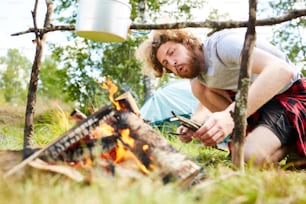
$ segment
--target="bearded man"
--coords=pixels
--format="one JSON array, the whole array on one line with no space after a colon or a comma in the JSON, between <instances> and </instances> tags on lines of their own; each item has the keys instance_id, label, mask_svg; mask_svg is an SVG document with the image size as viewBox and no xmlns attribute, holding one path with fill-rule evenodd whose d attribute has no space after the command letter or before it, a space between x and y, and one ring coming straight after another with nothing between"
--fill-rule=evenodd
<instances>
[{"instance_id":1,"label":"bearded man","mask_svg":"<svg viewBox=\"0 0 306 204\"><path fill-rule=\"evenodd\" d=\"M193 94L197 97L200 103L198 109L190 119L203 123L200 129L194 132L181 125L177 130L183 142L189 142L194 138L207 146L213 146L221 142L233 132L234 122L231 116L235 106L235 94L237 90L241 64L241 53L243 48L245 32L238 29L230 29L217 32L203 40L199 38L191 32L185 29L178 30L162 30L156 31L140 45L137 51L137 58L144 63L144 68L154 73L159 78L165 73L173 73L180 77L190 79ZM251 56L251 83L248 94L247 113L248 120L247 135L245 142L244 158L246 162L252 161L254 165L261 165L278 162L282 159L295 147L300 155L306 156L306 80L299 70L292 64L286 55L270 43L258 38Z\"/></svg>"}]
</instances>

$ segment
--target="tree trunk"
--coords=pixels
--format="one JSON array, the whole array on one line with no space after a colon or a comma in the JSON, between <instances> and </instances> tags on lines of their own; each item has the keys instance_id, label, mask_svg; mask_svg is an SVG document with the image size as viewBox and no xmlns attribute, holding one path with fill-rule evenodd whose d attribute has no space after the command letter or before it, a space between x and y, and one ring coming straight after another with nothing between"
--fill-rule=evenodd
<instances>
[{"instance_id":1,"label":"tree trunk","mask_svg":"<svg viewBox=\"0 0 306 204\"><path fill-rule=\"evenodd\" d=\"M256 12L257 0L249 0L249 23L245 38L242 54L241 70L239 79L238 90L236 97L235 111L233 115L235 123L233 134L232 145L232 160L233 164L241 170L244 170L244 140L246 132L247 120L247 102L248 92L250 81L251 68L250 66L252 51L255 43L256 35L255 27L256 23Z\"/></svg>"},{"instance_id":2,"label":"tree trunk","mask_svg":"<svg viewBox=\"0 0 306 204\"><path fill-rule=\"evenodd\" d=\"M23 150L24 148L23 157L26 158L30 151L34 129L34 119L36 100L36 96L37 88L39 77L39 71L41 66L43 54L44 44L45 46L46 37L47 33L39 32L37 28L36 19L37 8L38 0L35 1L34 11L32 11L32 15L34 24L35 32L36 51L34 61L32 66L32 70L28 90L27 103L25 116L24 139ZM51 23L51 17L53 13L53 5L52 0L46 0L47 11L45 17L44 27L50 27Z\"/></svg>"}]
</instances>

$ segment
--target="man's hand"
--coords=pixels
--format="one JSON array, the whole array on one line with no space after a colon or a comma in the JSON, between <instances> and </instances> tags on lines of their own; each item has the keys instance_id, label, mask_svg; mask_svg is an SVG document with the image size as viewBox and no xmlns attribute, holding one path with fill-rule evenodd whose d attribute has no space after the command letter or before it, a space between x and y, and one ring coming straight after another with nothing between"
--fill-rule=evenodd
<instances>
[{"instance_id":1,"label":"man's hand","mask_svg":"<svg viewBox=\"0 0 306 204\"><path fill-rule=\"evenodd\" d=\"M233 119L228 111L223 111L221 112L216 112L214 113L208 118L203 126L193 134L194 139L195 138L207 146L214 146L224 140L224 138L232 132L234 127L234 123Z\"/></svg>"},{"instance_id":2,"label":"man's hand","mask_svg":"<svg viewBox=\"0 0 306 204\"><path fill-rule=\"evenodd\" d=\"M181 125L181 127L180 125L177 129L177 133L180 134L179 137L182 142L187 143L191 142L192 141L192 137L194 133L193 131L186 127Z\"/></svg>"}]
</instances>

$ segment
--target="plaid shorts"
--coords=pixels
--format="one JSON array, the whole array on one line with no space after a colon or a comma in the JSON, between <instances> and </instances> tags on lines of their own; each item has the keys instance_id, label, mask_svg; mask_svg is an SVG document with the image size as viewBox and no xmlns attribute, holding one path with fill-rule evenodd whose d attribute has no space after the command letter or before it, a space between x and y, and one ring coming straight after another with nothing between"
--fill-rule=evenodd
<instances>
[{"instance_id":1,"label":"plaid shorts","mask_svg":"<svg viewBox=\"0 0 306 204\"><path fill-rule=\"evenodd\" d=\"M280 104L278 100L274 99L273 99L267 103L256 112L256 116L254 115L248 118L248 126L247 131L250 131L255 128L259 126L264 126L271 130L279 139L283 147L284 146L285 146L293 144L295 140L296 140L298 136L297 133L287 117L285 108Z\"/></svg>"},{"instance_id":2,"label":"plaid shorts","mask_svg":"<svg viewBox=\"0 0 306 204\"><path fill-rule=\"evenodd\" d=\"M280 109L277 114L272 114L274 118L270 123L272 122L275 125L270 126L271 130L278 135L282 144L290 143L292 139L296 141L295 142L298 152L302 156L306 156L306 78L301 78L294 83L288 90L281 94L275 96L271 101L272 105L268 103L261 108L263 108L267 105L268 109L272 110L268 112L271 114L274 111L271 109ZM259 109L256 113L249 117L250 123L249 121L248 128L249 130L255 127L260 123L260 118L264 118L259 115L263 113ZM283 117L288 119L278 119L277 118L275 122L275 117ZM281 105L283 108L282 110L277 103ZM264 124L267 125L267 120ZM281 124L275 124L279 122ZM280 127L283 126L283 128Z\"/></svg>"},{"instance_id":3,"label":"plaid shorts","mask_svg":"<svg viewBox=\"0 0 306 204\"><path fill-rule=\"evenodd\" d=\"M263 125L268 128L275 133L280 140L282 145L287 145L295 142L299 155L306 156L306 78L302 76L302 78L296 81L288 90L281 94L277 95L271 100L268 102L256 112L248 118L247 132L251 131L259 125ZM234 98L234 93L229 90L229 94Z\"/></svg>"}]
</instances>

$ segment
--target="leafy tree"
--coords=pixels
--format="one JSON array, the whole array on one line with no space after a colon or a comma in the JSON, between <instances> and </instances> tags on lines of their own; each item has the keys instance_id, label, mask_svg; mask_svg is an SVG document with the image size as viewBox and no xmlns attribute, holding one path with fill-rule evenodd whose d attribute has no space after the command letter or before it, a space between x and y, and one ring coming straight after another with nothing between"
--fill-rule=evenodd
<instances>
[{"instance_id":1,"label":"leafy tree","mask_svg":"<svg viewBox=\"0 0 306 204\"><path fill-rule=\"evenodd\" d=\"M273 38L272 42L280 47L288 56L288 57L300 67L306 67L306 41L305 37L306 27L306 17L302 17L297 19L296 19L277 25L273 26ZM305 1L297 0L276 0L268 2L270 7L268 12L261 12L273 16L277 16L288 11L305 7L306 5ZM306 77L306 71L305 69L301 71L303 71Z\"/></svg>"},{"instance_id":2,"label":"leafy tree","mask_svg":"<svg viewBox=\"0 0 306 204\"><path fill-rule=\"evenodd\" d=\"M58 62L57 62L49 56L47 57L46 57L42 64L40 71L40 79L38 89L38 93L41 95L54 99L59 98L63 100L68 100L65 92L64 88L66 84L67 74L66 70L58 68Z\"/></svg>"},{"instance_id":3,"label":"leafy tree","mask_svg":"<svg viewBox=\"0 0 306 204\"><path fill-rule=\"evenodd\" d=\"M16 49L9 49L5 57L0 57L0 63L1 67L0 72L0 88L2 91L5 102L12 103L16 103L20 102L25 101L26 95L26 91L27 83L29 76L31 68L31 62Z\"/></svg>"},{"instance_id":4,"label":"leafy tree","mask_svg":"<svg viewBox=\"0 0 306 204\"><path fill-rule=\"evenodd\" d=\"M144 88L143 83L144 77L141 70L141 65L134 59L134 55L136 47L142 39L144 37L142 36L134 38L136 39L131 38L127 39L124 43L108 44L105 46L102 59L101 60L101 64L103 68L101 73L101 77L114 78L114 82L118 85L123 92L127 91L131 92L139 104L143 103ZM122 53L122 50L127 51Z\"/></svg>"},{"instance_id":5,"label":"leafy tree","mask_svg":"<svg viewBox=\"0 0 306 204\"><path fill-rule=\"evenodd\" d=\"M96 48L92 50L90 46L77 47L77 42L74 42L76 45L63 47L57 46L53 48L53 52L52 56L55 60L62 61L61 67L66 72L65 75L66 76L64 90L69 97L70 101L74 101L79 103L79 107L85 112L87 111L87 106L95 107L99 106L103 104L102 99L102 90L98 84L100 73L101 62L93 59L91 59L96 57L99 50L95 47Z\"/></svg>"}]
</instances>

